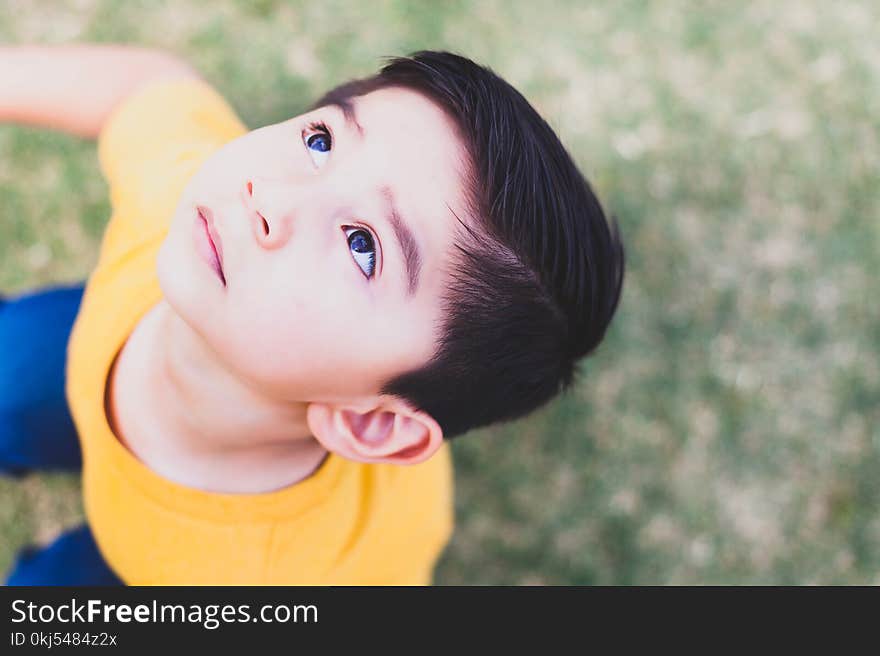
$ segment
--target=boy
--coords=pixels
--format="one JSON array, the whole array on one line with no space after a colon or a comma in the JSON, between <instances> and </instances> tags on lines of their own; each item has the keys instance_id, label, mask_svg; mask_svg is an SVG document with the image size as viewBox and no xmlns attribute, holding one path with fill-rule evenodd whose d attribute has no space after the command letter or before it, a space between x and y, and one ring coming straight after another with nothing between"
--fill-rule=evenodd
<instances>
[{"instance_id":1,"label":"boy","mask_svg":"<svg viewBox=\"0 0 880 656\"><path fill-rule=\"evenodd\" d=\"M4 88L16 89L0 117L96 137L113 207L97 267L88 280L67 347L66 398L82 448L84 502L89 526L19 560L9 582L58 582L57 572L87 571L100 582L148 584L426 584L452 530L452 476L448 440L476 427L523 416L572 384L576 362L599 344L617 306L623 278L623 249L614 224L608 224L592 191L555 135L521 95L490 71L452 53L425 51L393 60L374 77L352 81L329 92L303 116L248 132L225 101L188 66L164 54L127 48L86 46L72 48L0 49ZM18 429L5 437L9 454L33 437ZM15 309L8 300L0 319Z\"/></svg>"}]
</instances>

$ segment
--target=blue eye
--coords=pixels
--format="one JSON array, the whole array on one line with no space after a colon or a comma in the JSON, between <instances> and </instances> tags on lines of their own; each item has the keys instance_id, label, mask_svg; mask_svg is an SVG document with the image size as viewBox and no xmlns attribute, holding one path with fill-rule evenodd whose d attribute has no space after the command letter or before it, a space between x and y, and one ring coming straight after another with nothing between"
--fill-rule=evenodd
<instances>
[{"instance_id":1,"label":"blue eye","mask_svg":"<svg viewBox=\"0 0 880 656\"><path fill-rule=\"evenodd\" d=\"M309 148L315 148L316 146L318 152L328 152L331 148L331 140L329 135L319 133L308 137L307 144Z\"/></svg>"},{"instance_id":2,"label":"blue eye","mask_svg":"<svg viewBox=\"0 0 880 656\"><path fill-rule=\"evenodd\" d=\"M361 228L345 228L350 250L355 261L361 269L368 280L373 277L375 270L376 250L373 238L369 231Z\"/></svg>"},{"instance_id":3,"label":"blue eye","mask_svg":"<svg viewBox=\"0 0 880 656\"><path fill-rule=\"evenodd\" d=\"M329 157L329 153L332 149L332 138L331 134L324 123L320 122L315 122L308 125L302 136L309 152L316 167L318 167ZM313 133L307 136L309 132Z\"/></svg>"}]
</instances>

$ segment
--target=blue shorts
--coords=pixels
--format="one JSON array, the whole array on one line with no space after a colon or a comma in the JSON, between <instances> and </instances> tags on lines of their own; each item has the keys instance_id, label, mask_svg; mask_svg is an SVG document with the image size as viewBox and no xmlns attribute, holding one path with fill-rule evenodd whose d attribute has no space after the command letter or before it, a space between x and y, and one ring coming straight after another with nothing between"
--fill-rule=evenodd
<instances>
[{"instance_id":1,"label":"blue shorts","mask_svg":"<svg viewBox=\"0 0 880 656\"><path fill-rule=\"evenodd\" d=\"M82 285L54 287L12 298L0 297L0 475L22 476L33 470L80 471L82 462L78 438L65 398L65 368L67 343L83 293ZM6 579L7 585L119 585L123 584L105 562L87 525L83 524L64 533L50 544L42 547L25 547L18 555Z\"/></svg>"}]
</instances>

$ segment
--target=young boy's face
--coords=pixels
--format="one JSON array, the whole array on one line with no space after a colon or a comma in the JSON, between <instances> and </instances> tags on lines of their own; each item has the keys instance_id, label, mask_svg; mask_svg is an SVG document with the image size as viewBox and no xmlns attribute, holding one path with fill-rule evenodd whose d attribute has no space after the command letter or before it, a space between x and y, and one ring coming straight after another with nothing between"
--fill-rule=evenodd
<instances>
[{"instance_id":1,"label":"young boy's face","mask_svg":"<svg viewBox=\"0 0 880 656\"><path fill-rule=\"evenodd\" d=\"M463 188L466 156L452 122L435 104L413 91L392 87L352 99L358 124L348 122L339 107L327 107L251 132L226 145L207 160L185 189L158 259L159 282L170 305L210 345L231 370L263 392L283 400L337 402L375 395L383 381L427 362L433 353L441 316L440 297L448 278L445 267L458 223L452 211L465 221ZM210 214L222 254L222 278L209 263L211 251L198 209ZM310 124L323 122L329 134Z\"/></svg>"}]
</instances>

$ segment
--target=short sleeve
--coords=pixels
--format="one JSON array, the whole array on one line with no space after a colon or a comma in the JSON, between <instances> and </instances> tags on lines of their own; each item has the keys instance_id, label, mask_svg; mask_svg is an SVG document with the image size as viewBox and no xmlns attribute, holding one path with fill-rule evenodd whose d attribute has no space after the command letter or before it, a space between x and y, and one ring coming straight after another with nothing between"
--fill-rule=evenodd
<instances>
[{"instance_id":1,"label":"short sleeve","mask_svg":"<svg viewBox=\"0 0 880 656\"><path fill-rule=\"evenodd\" d=\"M98 156L101 169L107 181L115 218L120 218L132 228L150 231L155 227L167 227L185 184L209 155L225 143L248 131L231 107L211 85L197 77L164 77L149 82L126 98L112 111L98 137Z\"/></svg>"}]
</instances>

